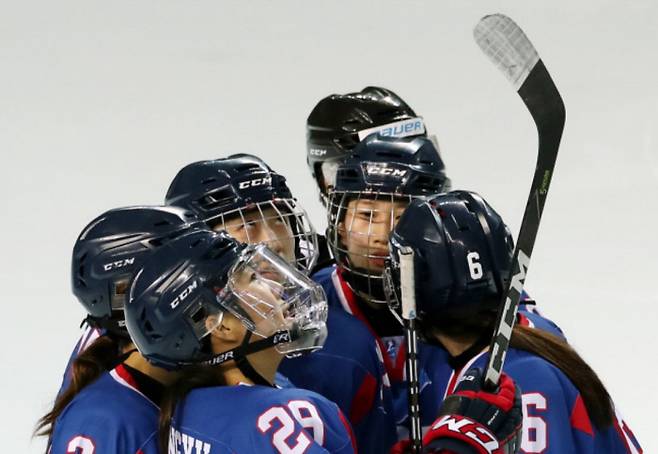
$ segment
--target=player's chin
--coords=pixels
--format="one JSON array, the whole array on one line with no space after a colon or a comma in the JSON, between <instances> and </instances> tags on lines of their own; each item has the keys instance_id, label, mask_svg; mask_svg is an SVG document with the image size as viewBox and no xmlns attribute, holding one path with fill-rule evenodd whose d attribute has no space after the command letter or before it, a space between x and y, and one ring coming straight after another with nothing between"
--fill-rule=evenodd
<instances>
[{"instance_id":1,"label":"player's chin","mask_svg":"<svg viewBox=\"0 0 658 454\"><path fill-rule=\"evenodd\" d=\"M368 259L368 264L367 268L370 272L374 272L379 273L383 272L385 266L385 262L386 258L384 257L372 257Z\"/></svg>"}]
</instances>

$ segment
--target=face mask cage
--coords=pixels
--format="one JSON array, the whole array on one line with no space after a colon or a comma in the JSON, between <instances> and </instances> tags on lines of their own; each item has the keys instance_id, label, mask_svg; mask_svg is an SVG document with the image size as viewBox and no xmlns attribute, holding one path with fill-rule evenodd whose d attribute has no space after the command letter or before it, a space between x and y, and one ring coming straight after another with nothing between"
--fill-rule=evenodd
<instances>
[{"instance_id":1,"label":"face mask cage","mask_svg":"<svg viewBox=\"0 0 658 454\"><path fill-rule=\"evenodd\" d=\"M388 239L403 211L415 197L408 195L377 191L367 192L334 191L329 194L329 223L327 240L338 264L345 273L347 283L354 292L369 302L387 304L383 280L384 265L389 255Z\"/></svg>"},{"instance_id":2,"label":"face mask cage","mask_svg":"<svg viewBox=\"0 0 658 454\"><path fill-rule=\"evenodd\" d=\"M319 254L316 233L305 211L297 203L294 199L286 198L280 198L251 204L246 207L239 208L225 212L206 221L216 231L223 230L236 239L249 244L263 243L303 273L308 274L316 264Z\"/></svg>"},{"instance_id":3,"label":"face mask cage","mask_svg":"<svg viewBox=\"0 0 658 454\"><path fill-rule=\"evenodd\" d=\"M274 346L278 352L285 355L294 355L320 348L326 337L327 302L322 289L299 271L294 269L281 258L262 244L246 247L240 258L230 271L226 285L216 294L216 301L223 310L232 314L250 331L256 336L265 339L279 332L290 332L290 342L279 343ZM221 318L218 323L211 323L212 327L208 332L221 324Z\"/></svg>"}]
</instances>

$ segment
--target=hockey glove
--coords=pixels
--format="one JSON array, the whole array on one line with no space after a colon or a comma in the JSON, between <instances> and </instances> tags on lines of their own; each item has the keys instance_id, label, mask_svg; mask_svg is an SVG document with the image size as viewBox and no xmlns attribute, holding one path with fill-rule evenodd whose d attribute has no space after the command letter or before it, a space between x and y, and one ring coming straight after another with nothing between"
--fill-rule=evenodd
<instances>
[{"instance_id":1,"label":"hockey glove","mask_svg":"<svg viewBox=\"0 0 658 454\"><path fill-rule=\"evenodd\" d=\"M423 453L432 454L445 452L463 454L515 454L519 447L522 423L521 391L509 376L502 374L498 389L491 393L482 390L482 371L478 369L471 369L464 376L454 392L444 400L439 415L423 438Z\"/></svg>"}]
</instances>

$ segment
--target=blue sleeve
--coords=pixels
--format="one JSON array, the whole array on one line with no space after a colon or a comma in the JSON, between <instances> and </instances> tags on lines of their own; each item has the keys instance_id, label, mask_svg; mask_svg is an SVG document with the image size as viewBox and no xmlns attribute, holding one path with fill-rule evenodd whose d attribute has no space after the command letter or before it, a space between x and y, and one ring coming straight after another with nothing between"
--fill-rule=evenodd
<instances>
[{"instance_id":1,"label":"blue sleeve","mask_svg":"<svg viewBox=\"0 0 658 454\"><path fill-rule=\"evenodd\" d=\"M525 325L547 332L556 336L564 340L567 340L561 328L551 320L530 310L528 306L521 304L519 307L518 314L519 324Z\"/></svg>"},{"instance_id":2,"label":"blue sleeve","mask_svg":"<svg viewBox=\"0 0 658 454\"><path fill-rule=\"evenodd\" d=\"M582 397L570 380L560 370L543 360L528 354L521 354L527 356L520 360L510 361L509 367L504 370L515 380L522 390L523 414L523 430L520 453L567 454L595 454L599 453L628 454L642 451L632 451L618 423L603 430L598 430L590 420Z\"/></svg>"}]
</instances>

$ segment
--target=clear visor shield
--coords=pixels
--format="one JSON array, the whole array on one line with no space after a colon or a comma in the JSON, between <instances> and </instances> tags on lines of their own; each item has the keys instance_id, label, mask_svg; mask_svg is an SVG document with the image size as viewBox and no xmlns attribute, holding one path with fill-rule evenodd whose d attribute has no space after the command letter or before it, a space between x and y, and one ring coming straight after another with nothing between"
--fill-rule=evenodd
<instances>
[{"instance_id":1,"label":"clear visor shield","mask_svg":"<svg viewBox=\"0 0 658 454\"><path fill-rule=\"evenodd\" d=\"M315 230L310 222L306 213L293 199L275 199L253 204L249 206L228 211L215 218L208 221L213 225L213 229L217 231L223 230L237 240L250 244L264 243L273 251L304 272L309 272L315 265L319 254Z\"/></svg>"},{"instance_id":2,"label":"clear visor shield","mask_svg":"<svg viewBox=\"0 0 658 454\"><path fill-rule=\"evenodd\" d=\"M247 246L239 260L230 271L227 284L217 295L216 299L222 308L240 320L247 329L260 338L268 338L280 332L289 332L290 342L277 343L275 347L278 352L287 355L316 350L322 346L326 337L327 303L323 290L303 274L286 263L283 259L263 245Z\"/></svg>"}]
</instances>

